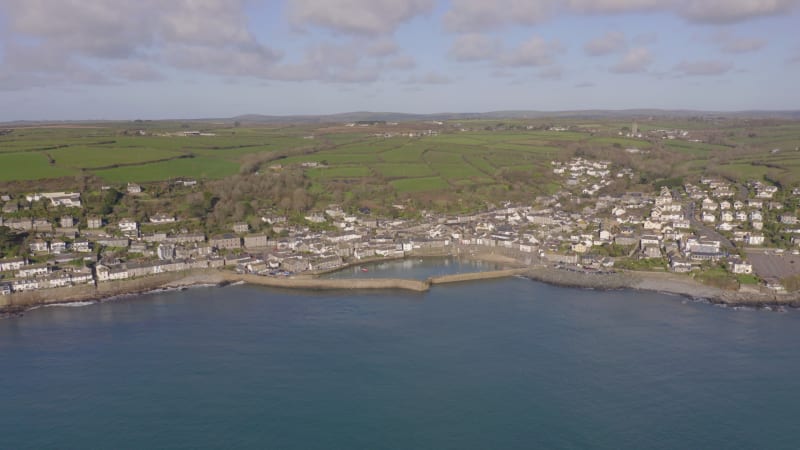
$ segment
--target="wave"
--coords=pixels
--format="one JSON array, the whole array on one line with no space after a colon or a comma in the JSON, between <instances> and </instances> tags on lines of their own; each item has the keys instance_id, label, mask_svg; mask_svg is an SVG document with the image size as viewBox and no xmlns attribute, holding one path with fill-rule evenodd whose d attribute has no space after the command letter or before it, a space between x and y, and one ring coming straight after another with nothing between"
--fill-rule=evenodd
<instances>
[{"instance_id":1,"label":"wave","mask_svg":"<svg viewBox=\"0 0 800 450\"><path fill-rule=\"evenodd\" d=\"M56 303L42 305L38 305L30 308L29 310L33 310L41 308L62 307L72 308L76 308L88 306L98 303L97 301L74 301L76 302Z\"/></svg>"}]
</instances>

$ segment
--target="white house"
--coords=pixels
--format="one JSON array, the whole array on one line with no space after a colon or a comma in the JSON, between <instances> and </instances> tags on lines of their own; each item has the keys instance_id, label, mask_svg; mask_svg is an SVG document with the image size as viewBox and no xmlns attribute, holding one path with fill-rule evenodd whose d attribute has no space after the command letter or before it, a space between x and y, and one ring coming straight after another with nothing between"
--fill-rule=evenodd
<instances>
[{"instance_id":1,"label":"white house","mask_svg":"<svg viewBox=\"0 0 800 450\"><path fill-rule=\"evenodd\" d=\"M743 261L734 261L732 264L732 272L736 274L753 274L753 269L752 265Z\"/></svg>"},{"instance_id":2,"label":"white house","mask_svg":"<svg viewBox=\"0 0 800 450\"><path fill-rule=\"evenodd\" d=\"M764 243L764 236L759 234L749 234L745 239L745 243L748 245L763 245Z\"/></svg>"},{"instance_id":3,"label":"white house","mask_svg":"<svg viewBox=\"0 0 800 450\"><path fill-rule=\"evenodd\" d=\"M156 224L171 223L176 222L175 216L162 213L157 213L150 217L149 220L152 223Z\"/></svg>"},{"instance_id":4,"label":"white house","mask_svg":"<svg viewBox=\"0 0 800 450\"><path fill-rule=\"evenodd\" d=\"M138 229L138 224L135 220L127 219L127 218L119 221L118 226L121 232L136 232Z\"/></svg>"},{"instance_id":5,"label":"white house","mask_svg":"<svg viewBox=\"0 0 800 450\"><path fill-rule=\"evenodd\" d=\"M25 258L15 258L13 259L6 259L0 260L0 272L5 271L18 270L27 264Z\"/></svg>"},{"instance_id":6,"label":"white house","mask_svg":"<svg viewBox=\"0 0 800 450\"><path fill-rule=\"evenodd\" d=\"M110 281L117 280L126 279L130 276L126 268L112 268L105 265L101 264L96 267L96 274L99 281Z\"/></svg>"}]
</instances>

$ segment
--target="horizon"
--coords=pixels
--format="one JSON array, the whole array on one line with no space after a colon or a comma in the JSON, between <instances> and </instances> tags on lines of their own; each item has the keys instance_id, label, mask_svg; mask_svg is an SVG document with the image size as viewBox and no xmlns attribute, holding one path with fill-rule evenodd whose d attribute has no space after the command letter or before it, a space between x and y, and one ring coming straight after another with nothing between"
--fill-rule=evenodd
<instances>
[{"instance_id":1,"label":"horizon","mask_svg":"<svg viewBox=\"0 0 800 450\"><path fill-rule=\"evenodd\" d=\"M480 120L523 119L535 120L548 119L579 119L586 115L607 115L609 119L627 119L636 114L651 114L654 118L685 117L697 114L728 116L738 116L744 119L786 119L785 115L800 115L800 108L788 109L710 110L643 108L613 109L594 108L592 109L546 110L520 110L462 111L445 111L425 113L414 112L365 110L336 112L321 114L268 114L252 112L227 116L167 117L146 118L142 117L132 117L108 119L100 118L66 119L28 119L0 120L0 124L29 123L37 124L83 122L132 122L136 121L163 122L190 121L194 122L244 120L250 117L267 119L264 123L269 123L269 119L318 119L337 118L337 116L363 115L365 117L351 120L384 120L379 118L370 118L369 115L386 115L409 116L392 119L400 122L437 119L446 120L467 120L463 118L446 116L478 116L470 119ZM535 114L535 117L514 117L513 114ZM510 114L504 117L499 114ZM493 118L489 115L499 115ZM253 124L260 123L256 120Z\"/></svg>"},{"instance_id":2,"label":"horizon","mask_svg":"<svg viewBox=\"0 0 800 450\"><path fill-rule=\"evenodd\" d=\"M273 116L314 116L380 111L402 114L482 114L499 111L564 112L576 111L677 110L720 113L797 111L800 100L794 81L800 77L800 43L795 28L800 21L800 0L749 1L559 0L481 2L477 0L318 0L238 1L207 0L199 4L181 0L164 5L154 1L111 1L3 0L0 4L0 96L4 104L16 106L0 111L0 121L198 120L255 114Z\"/></svg>"}]
</instances>

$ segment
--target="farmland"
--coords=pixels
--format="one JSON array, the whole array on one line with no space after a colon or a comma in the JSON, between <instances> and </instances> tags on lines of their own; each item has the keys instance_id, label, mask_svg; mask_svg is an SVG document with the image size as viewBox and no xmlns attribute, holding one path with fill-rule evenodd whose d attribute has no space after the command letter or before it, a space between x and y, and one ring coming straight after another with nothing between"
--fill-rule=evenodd
<instances>
[{"instance_id":1,"label":"farmland","mask_svg":"<svg viewBox=\"0 0 800 450\"><path fill-rule=\"evenodd\" d=\"M12 190L14 180L63 180L65 190L80 179L91 184L114 184L159 182L181 177L213 181L246 172L269 176L274 170L299 172L309 182L308 192L322 197L397 200L423 197L440 203L460 199L466 191L476 203L501 196L550 194L559 187L552 177L550 162L578 155L605 159L637 170L645 183L672 177L698 177L705 174L717 175L736 181L761 180L788 185L800 185L800 124L789 121L751 121L735 119L707 121L673 118L642 123L643 137L626 137L620 132L630 124L617 121L559 119L570 131L550 131L545 128L554 121L469 121L432 125L422 123L348 128L336 124L279 126L160 122L116 122L75 126L20 126L0 136L0 182L5 190ZM656 133L667 127L689 130L689 138L664 140Z\"/></svg>"}]
</instances>

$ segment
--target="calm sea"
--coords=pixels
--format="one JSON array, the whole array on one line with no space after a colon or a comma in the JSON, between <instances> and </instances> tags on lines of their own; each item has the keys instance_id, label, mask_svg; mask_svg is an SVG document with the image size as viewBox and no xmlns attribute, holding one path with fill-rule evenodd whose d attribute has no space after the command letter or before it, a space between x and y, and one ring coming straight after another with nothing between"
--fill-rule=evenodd
<instances>
[{"instance_id":1,"label":"calm sea","mask_svg":"<svg viewBox=\"0 0 800 450\"><path fill-rule=\"evenodd\" d=\"M266 448L271 449L460 449L600 448L743 449L799 448L800 437L800 311L776 312L727 309L670 296L627 291L603 292L558 288L519 278L436 287L423 295L396 291L315 293L240 286L155 294L81 307L50 307L28 312L24 317L0 321L0 449Z\"/></svg>"}]
</instances>

